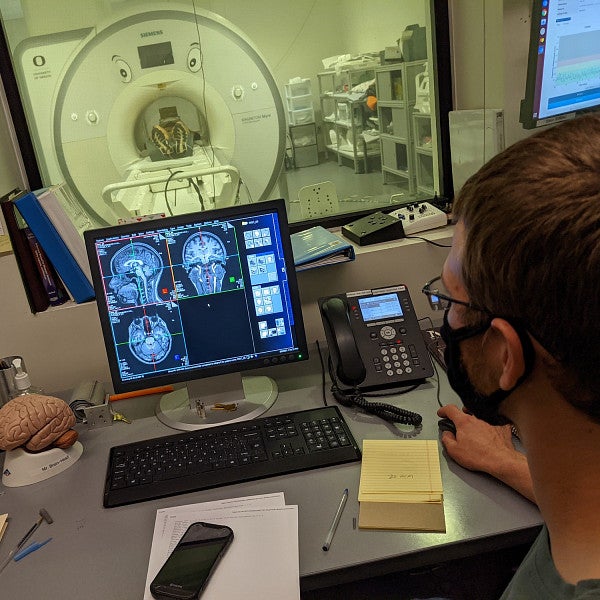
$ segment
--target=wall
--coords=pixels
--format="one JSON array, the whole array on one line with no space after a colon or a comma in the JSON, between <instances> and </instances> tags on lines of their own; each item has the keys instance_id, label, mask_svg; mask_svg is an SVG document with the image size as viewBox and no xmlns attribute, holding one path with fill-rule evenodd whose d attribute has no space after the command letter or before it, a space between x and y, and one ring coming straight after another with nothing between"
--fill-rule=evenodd
<instances>
[{"instance_id":1,"label":"wall","mask_svg":"<svg viewBox=\"0 0 600 600\"><path fill-rule=\"evenodd\" d=\"M519 121L520 102L524 96L527 71L527 63L528 43L530 31L531 3L527 0L504 0L504 38L510 43L504 44L504 60L506 72L512 75L504 79L504 86L505 136L508 143L513 143L532 134L535 130L524 130Z\"/></svg>"},{"instance_id":2,"label":"wall","mask_svg":"<svg viewBox=\"0 0 600 600\"><path fill-rule=\"evenodd\" d=\"M372 0L368 2L355 1L349 2L343 2L340 18L341 29L344 34L345 46L358 53L377 52L387 46L394 46L401 34L408 25L417 24L424 26L426 22L425 8L426 0L421 0L410 2L402 2L400 12L395 15L390 15L389 4L389 0ZM390 16L383 19L382 15Z\"/></svg>"},{"instance_id":3,"label":"wall","mask_svg":"<svg viewBox=\"0 0 600 600\"><path fill-rule=\"evenodd\" d=\"M530 21L530 0L455 0L450 3L451 17L454 90L454 109L502 108L504 112L504 126L505 146L510 145L532 133L523 129L519 121L520 102L524 95L527 66L527 57Z\"/></svg>"}]
</instances>

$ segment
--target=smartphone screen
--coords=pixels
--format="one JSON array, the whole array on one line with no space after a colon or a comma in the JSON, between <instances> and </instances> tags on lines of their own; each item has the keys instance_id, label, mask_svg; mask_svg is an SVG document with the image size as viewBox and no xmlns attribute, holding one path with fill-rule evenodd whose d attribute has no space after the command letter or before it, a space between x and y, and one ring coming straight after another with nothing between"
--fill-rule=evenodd
<instances>
[{"instance_id":1,"label":"smartphone screen","mask_svg":"<svg viewBox=\"0 0 600 600\"><path fill-rule=\"evenodd\" d=\"M194 523L187 530L151 584L150 589L153 596L160 600L168 598L189 599L195 599L204 588L217 563L233 539L233 532L229 527L205 523Z\"/></svg>"}]
</instances>

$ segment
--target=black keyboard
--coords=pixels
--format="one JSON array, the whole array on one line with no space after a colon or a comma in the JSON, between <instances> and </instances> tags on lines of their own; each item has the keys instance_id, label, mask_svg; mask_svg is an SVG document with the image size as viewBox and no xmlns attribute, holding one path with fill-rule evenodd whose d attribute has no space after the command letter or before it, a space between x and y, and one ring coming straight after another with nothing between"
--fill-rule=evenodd
<instances>
[{"instance_id":1,"label":"black keyboard","mask_svg":"<svg viewBox=\"0 0 600 600\"><path fill-rule=\"evenodd\" d=\"M230 424L118 446L111 448L104 494L104 504L107 508L247 481L361 460L360 450L337 407L328 406L315 409L295 412L238 423Z\"/></svg>"}]
</instances>

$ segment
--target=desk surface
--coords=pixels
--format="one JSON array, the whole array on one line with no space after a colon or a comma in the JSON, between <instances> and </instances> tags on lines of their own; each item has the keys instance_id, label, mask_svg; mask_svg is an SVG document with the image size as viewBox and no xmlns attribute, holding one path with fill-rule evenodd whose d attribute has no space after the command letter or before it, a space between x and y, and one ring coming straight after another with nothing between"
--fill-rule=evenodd
<instances>
[{"instance_id":1,"label":"desk surface","mask_svg":"<svg viewBox=\"0 0 600 600\"><path fill-rule=\"evenodd\" d=\"M30 597L73 599L135 599L143 596L156 510L160 508L233 497L284 491L286 504L298 504L301 589L311 589L436 563L531 541L538 532L541 519L536 507L508 487L486 475L466 471L442 454L441 463L447 533L433 533L361 530L353 527L353 520L358 517L358 493L360 463L326 468L109 509L102 508L102 497L108 450L112 445L174 433L153 417L137 418L131 425L117 423L107 428L79 431L84 452L79 461L68 470L46 481L19 488L0 487L0 513L9 512L10 525L0 546L1 561L36 520L40 508L46 508L55 521L52 525L43 524L34 539L54 538L51 543L18 563L12 562L0 576L1 597L20 598L25 589ZM423 427L418 439L438 439L436 382L434 377L414 391L387 400L423 414ZM302 389L288 389L280 383L280 396L269 414L306 409L321 404L321 389L316 376L302 380ZM411 437L409 433L352 409L341 409L356 440ZM329 552L322 551L321 546L343 491L347 486L351 492ZM442 374L440 392L444 403L456 399ZM117 409L127 414L123 403Z\"/></svg>"}]
</instances>

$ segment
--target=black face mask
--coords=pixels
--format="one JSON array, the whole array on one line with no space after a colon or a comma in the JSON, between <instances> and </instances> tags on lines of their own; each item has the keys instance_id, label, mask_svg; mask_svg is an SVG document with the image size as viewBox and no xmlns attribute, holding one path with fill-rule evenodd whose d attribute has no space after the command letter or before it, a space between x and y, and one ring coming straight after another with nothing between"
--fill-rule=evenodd
<instances>
[{"instance_id":1,"label":"black face mask","mask_svg":"<svg viewBox=\"0 0 600 600\"><path fill-rule=\"evenodd\" d=\"M470 380L461 360L460 345L462 341L483 333L491 326L491 318L482 325L475 327L464 327L457 329L453 329L449 326L447 318L448 311L446 310L442 327L440 333L446 345L445 352L445 358L448 379L452 388L461 399L466 409L475 416L493 425L499 425L509 423L506 419L499 414L499 406L529 375L533 368L535 352L530 339L525 329L519 325L509 321L517 333L522 345L525 364L525 370L512 389L508 390L498 389L490 394L485 395L477 391Z\"/></svg>"}]
</instances>

